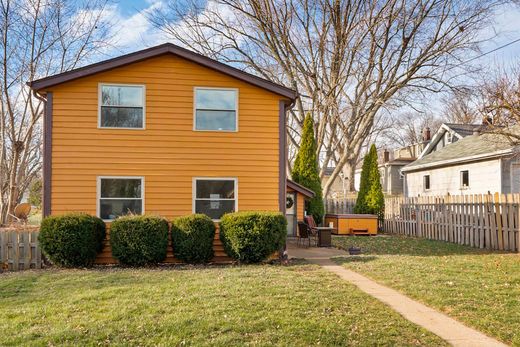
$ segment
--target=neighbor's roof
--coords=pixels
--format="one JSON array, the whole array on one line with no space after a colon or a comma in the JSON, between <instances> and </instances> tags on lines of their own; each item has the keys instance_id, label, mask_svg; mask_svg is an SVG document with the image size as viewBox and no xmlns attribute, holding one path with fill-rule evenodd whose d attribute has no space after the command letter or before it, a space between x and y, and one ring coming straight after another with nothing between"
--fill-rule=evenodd
<instances>
[{"instance_id":1,"label":"neighbor's roof","mask_svg":"<svg viewBox=\"0 0 520 347\"><path fill-rule=\"evenodd\" d=\"M62 73L47 77L27 83L33 90L37 91L80 78L88 76L158 56L167 54L171 54L220 72L235 78L283 96L293 100L296 98L297 94L294 90L288 88L230 66L183 48L170 43L160 45L121 56Z\"/></svg>"},{"instance_id":2,"label":"neighbor's roof","mask_svg":"<svg viewBox=\"0 0 520 347\"><path fill-rule=\"evenodd\" d=\"M289 179L287 179L287 188L290 188L297 192L298 192L309 198L313 198L315 195L315 193L311 190Z\"/></svg>"},{"instance_id":3,"label":"neighbor's roof","mask_svg":"<svg viewBox=\"0 0 520 347\"><path fill-rule=\"evenodd\" d=\"M465 137L473 134L473 131L481 126L480 124L464 124L448 123L444 123L445 125L463 137Z\"/></svg>"},{"instance_id":4,"label":"neighbor's roof","mask_svg":"<svg viewBox=\"0 0 520 347\"><path fill-rule=\"evenodd\" d=\"M429 142L424 148L418 157L421 158L428 154L432 152L433 148L435 148L440 140L444 135L448 131L453 132L454 134L459 140L468 136L472 135L474 130L478 129L482 125L476 124L470 124L448 123L443 123L435 133Z\"/></svg>"},{"instance_id":5,"label":"neighbor's roof","mask_svg":"<svg viewBox=\"0 0 520 347\"><path fill-rule=\"evenodd\" d=\"M403 168L402 172L411 171L416 171L432 167L447 166L454 164L479 160L501 156L513 152L514 147L506 136L497 134L475 134L464 138L445 147L439 150L426 155Z\"/></svg>"}]
</instances>

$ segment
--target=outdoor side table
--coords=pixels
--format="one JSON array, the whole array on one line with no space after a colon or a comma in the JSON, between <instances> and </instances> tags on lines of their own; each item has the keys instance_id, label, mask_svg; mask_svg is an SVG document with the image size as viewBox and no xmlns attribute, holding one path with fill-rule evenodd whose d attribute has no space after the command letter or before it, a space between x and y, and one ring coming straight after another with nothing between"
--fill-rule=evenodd
<instances>
[{"instance_id":1,"label":"outdoor side table","mask_svg":"<svg viewBox=\"0 0 520 347\"><path fill-rule=\"evenodd\" d=\"M328 227L317 227L315 228L318 232L318 247L331 247L331 235L334 228Z\"/></svg>"}]
</instances>

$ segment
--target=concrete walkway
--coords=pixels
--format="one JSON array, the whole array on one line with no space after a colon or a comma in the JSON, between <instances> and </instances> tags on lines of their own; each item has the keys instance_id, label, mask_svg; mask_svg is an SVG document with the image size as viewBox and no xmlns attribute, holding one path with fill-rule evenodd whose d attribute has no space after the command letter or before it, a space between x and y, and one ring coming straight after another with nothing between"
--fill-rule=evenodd
<instances>
[{"instance_id":1,"label":"concrete walkway","mask_svg":"<svg viewBox=\"0 0 520 347\"><path fill-rule=\"evenodd\" d=\"M338 249L330 248L318 248L314 247L306 248L297 248L295 244L289 243L288 252L290 258L303 258L310 262L321 266L325 269L334 273L344 280L356 285L359 289L386 304L410 321L430 331L445 340L453 346L482 347L505 346L506 345L474 329L468 327L452 318L412 299L394 290L379 284L353 271L346 269L332 261L330 258L340 256L348 256L347 252Z\"/></svg>"}]
</instances>

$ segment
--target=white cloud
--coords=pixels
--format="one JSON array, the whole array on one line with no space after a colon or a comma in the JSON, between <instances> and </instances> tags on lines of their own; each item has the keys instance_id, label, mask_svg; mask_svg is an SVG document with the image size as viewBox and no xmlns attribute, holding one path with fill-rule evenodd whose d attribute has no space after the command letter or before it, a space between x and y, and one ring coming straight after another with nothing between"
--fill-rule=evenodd
<instances>
[{"instance_id":1,"label":"white cloud","mask_svg":"<svg viewBox=\"0 0 520 347\"><path fill-rule=\"evenodd\" d=\"M148 7L141 11L125 17L122 13L120 6L125 6L121 3L119 6L111 5L107 12L106 17L112 25L111 31L114 38L114 43L118 50L124 52L130 52L139 50L151 46L163 43L167 40L164 34L150 23L147 17L151 12L163 6L163 2L159 0L147 0Z\"/></svg>"}]
</instances>

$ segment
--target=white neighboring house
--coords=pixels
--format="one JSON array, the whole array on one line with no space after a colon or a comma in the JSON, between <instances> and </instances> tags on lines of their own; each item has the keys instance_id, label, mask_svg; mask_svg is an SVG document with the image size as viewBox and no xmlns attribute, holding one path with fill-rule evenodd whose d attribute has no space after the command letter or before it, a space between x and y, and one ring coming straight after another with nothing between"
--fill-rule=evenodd
<instances>
[{"instance_id":1,"label":"white neighboring house","mask_svg":"<svg viewBox=\"0 0 520 347\"><path fill-rule=\"evenodd\" d=\"M441 145L439 141L445 141L447 132L446 127L442 127L416 161L406 166L401 170L405 177L405 195L410 197L421 196L469 194L480 194L489 192L508 193L515 193L520 192L520 160L517 150L506 137L501 135L481 133L481 126L470 126L466 128L473 127L471 135L459 137L453 142L453 136L449 144L445 142Z\"/></svg>"}]
</instances>

